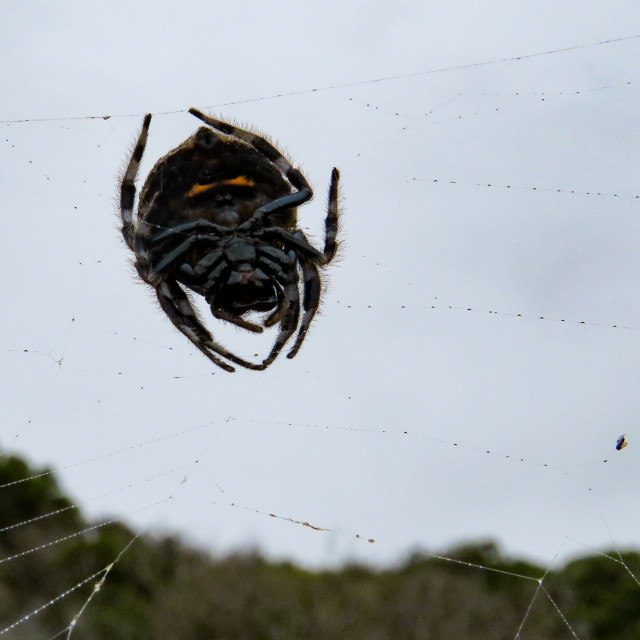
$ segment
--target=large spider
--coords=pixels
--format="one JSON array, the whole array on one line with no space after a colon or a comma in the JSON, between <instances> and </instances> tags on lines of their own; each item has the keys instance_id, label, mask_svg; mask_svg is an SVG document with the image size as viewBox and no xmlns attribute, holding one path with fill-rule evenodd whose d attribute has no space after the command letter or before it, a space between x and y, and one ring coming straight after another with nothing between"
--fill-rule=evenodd
<instances>
[{"instance_id":1,"label":"large spider","mask_svg":"<svg viewBox=\"0 0 640 640\"><path fill-rule=\"evenodd\" d=\"M312 198L313 193L305 177L268 140L190 108L190 113L206 123L189 138L158 161L150 173L140 193L137 215L133 214L136 191L135 183L146 144L152 114L147 115L121 181L121 204L122 234L127 245L135 254L135 266L142 280L155 289L160 305L176 328L213 362L227 371L235 370L226 360L250 369L263 370L272 363L299 326L297 337L287 356L291 359L298 352L319 305L322 287L319 273L336 255L338 225L338 169L332 171L326 220L324 252L314 248L297 225L296 208ZM261 363L253 363L236 356L216 341L198 317L186 289L204 296L214 317L255 333L279 323L279 331L271 351ZM260 325L245 318L249 312L265 312ZM302 304L304 311L300 322L299 272L303 277Z\"/></svg>"}]
</instances>

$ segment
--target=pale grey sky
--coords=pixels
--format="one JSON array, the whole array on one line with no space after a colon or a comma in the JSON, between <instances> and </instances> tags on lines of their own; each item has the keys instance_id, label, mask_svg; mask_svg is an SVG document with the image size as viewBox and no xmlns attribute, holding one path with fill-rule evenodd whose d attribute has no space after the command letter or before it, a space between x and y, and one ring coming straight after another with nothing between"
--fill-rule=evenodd
<instances>
[{"instance_id":1,"label":"pale grey sky","mask_svg":"<svg viewBox=\"0 0 640 640\"><path fill-rule=\"evenodd\" d=\"M169 529L218 551L251 544L270 554L314 566L354 558L373 563L392 562L415 548L440 549L459 541L494 536L510 550L544 562L597 548L637 544L640 432L637 427L640 353L640 208L639 115L640 10L635 2L511 2L213 2L55 3L5 3L0 29L3 217L0 259L3 276L1 448L52 466L92 518L115 514L144 529ZM119 238L114 200L117 176L146 111L154 113L142 174L200 124L185 112L191 105L266 131L301 167L316 190L316 200L300 209L301 225L319 239L323 225L330 168L342 170L344 251L341 262L330 269L323 309L296 360L280 360L264 373L218 371L171 326L146 289L134 282L128 251ZM247 354L266 352L274 335L249 336L211 319L209 325L220 339ZM614 444L623 432L631 444L619 453ZM334 530L321 533L287 519Z\"/></svg>"}]
</instances>

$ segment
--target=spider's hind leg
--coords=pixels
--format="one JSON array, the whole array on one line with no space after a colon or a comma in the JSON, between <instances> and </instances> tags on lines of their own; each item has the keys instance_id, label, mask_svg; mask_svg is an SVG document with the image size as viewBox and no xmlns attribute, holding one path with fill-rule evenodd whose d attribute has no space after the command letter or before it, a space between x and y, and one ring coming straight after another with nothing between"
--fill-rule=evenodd
<instances>
[{"instance_id":1,"label":"spider's hind leg","mask_svg":"<svg viewBox=\"0 0 640 640\"><path fill-rule=\"evenodd\" d=\"M247 369L262 370L271 363L282 347L286 339L281 343L284 336L280 335L268 359L261 364L255 364L238 357L216 341L200 321L187 295L175 281L164 280L155 288L160 305L175 327L184 335L206 356L214 363L227 371L232 372L236 369L222 360L224 358ZM297 325L295 300L292 300L294 318L289 318L290 322L294 319ZM291 331L296 330L294 325Z\"/></svg>"},{"instance_id":2,"label":"spider's hind leg","mask_svg":"<svg viewBox=\"0 0 640 640\"><path fill-rule=\"evenodd\" d=\"M134 249L132 237L134 229L133 212L135 202L136 188L135 183L138 173L142 157L146 146L149 128L152 115L148 113L144 119L140 133L134 147L128 164L121 179L120 198L120 209L122 224L122 234L127 245L130 249Z\"/></svg>"},{"instance_id":3,"label":"spider's hind leg","mask_svg":"<svg viewBox=\"0 0 640 640\"><path fill-rule=\"evenodd\" d=\"M199 320L193 307L187 296L178 284L163 280L156 288L157 297L161 307L177 329L182 333L203 353L214 363L229 372L234 372L234 368L209 351L208 347L213 341L212 336Z\"/></svg>"}]
</instances>

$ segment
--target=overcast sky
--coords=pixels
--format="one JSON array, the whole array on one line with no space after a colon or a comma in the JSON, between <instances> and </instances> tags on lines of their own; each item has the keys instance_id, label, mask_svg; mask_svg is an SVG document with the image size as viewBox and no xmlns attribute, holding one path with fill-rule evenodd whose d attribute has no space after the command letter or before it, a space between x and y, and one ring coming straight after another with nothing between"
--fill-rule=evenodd
<instances>
[{"instance_id":1,"label":"overcast sky","mask_svg":"<svg viewBox=\"0 0 640 640\"><path fill-rule=\"evenodd\" d=\"M492 537L511 551L545 563L598 548L637 545L640 517L636 507L640 481L639 385L640 381L640 75L640 10L635 0L604 2L500 2L56 2L5 2L0 26L3 226L0 247L3 298L0 340L3 397L0 448L54 467L66 488L93 519L115 515L144 530L173 531L217 551L249 546L312 566L355 559L377 564L396 561L413 549L442 550L459 541ZM158 158L190 135L200 123L185 112L191 105L263 130L301 167L316 190L316 198L299 210L300 224L320 246L331 167L340 167L343 203L342 260L329 270L323 308L297 358L279 360L266 372L216 370L167 320L146 288L134 281L128 250L119 237L115 205L117 178L146 111L154 113L141 181ZM245 355L268 352L274 333L256 337L209 319L209 326L219 339ZM630 445L618 453L615 440L625 432ZM318 532L288 519L331 530Z\"/></svg>"}]
</instances>

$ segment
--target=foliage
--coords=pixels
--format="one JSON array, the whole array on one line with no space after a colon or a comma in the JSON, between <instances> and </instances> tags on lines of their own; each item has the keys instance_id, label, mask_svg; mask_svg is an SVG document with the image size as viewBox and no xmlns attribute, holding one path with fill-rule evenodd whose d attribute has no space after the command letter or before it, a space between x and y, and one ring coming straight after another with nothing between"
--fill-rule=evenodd
<instances>
[{"instance_id":1,"label":"foliage","mask_svg":"<svg viewBox=\"0 0 640 640\"><path fill-rule=\"evenodd\" d=\"M381 570L351 565L338 570L308 571L288 563L273 563L255 554L215 558L200 550L189 548L174 537L139 536L110 571L107 579L81 616L72 636L78 639L173 640L353 639L394 640L469 638L476 640L511 640L525 618L519 638L559 640L572 636L565 623L538 583L545 569L528 562L505 557L494 542L472 543L443 553L454 562L415 552L402 566ZM62 492L50 470L34 470L17 457L0 457L0 485L5 485L0 492L0 561L0 595L0 631L95 573L108 567L135 536L125 525L111 524L80 535L72 535L90 526ZM581 640L627 640L640 637L640 587L634 576L640 575L640 553L610 553L578 559L544 577L544 586ZM50 638L66 628L90 596L99 577L62 598L7 633L7 639ZM47 544L68 536L74 536L56 544ZM21 527L14 525L36 518Z\"/></svg>"}]
</instances>

